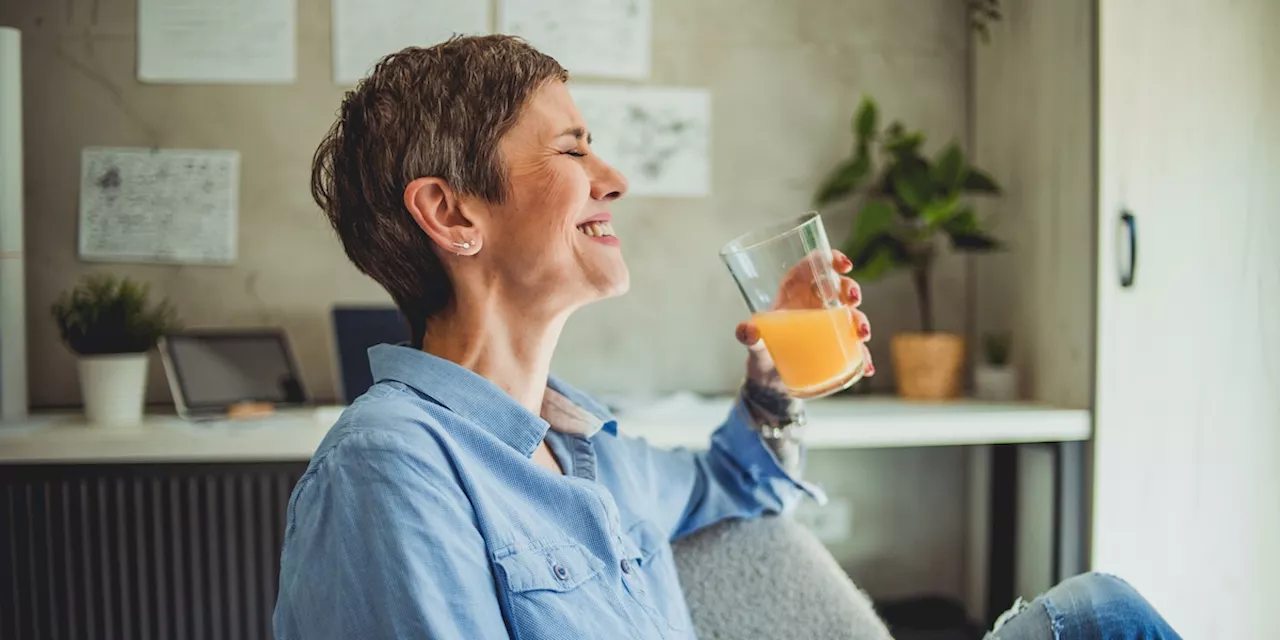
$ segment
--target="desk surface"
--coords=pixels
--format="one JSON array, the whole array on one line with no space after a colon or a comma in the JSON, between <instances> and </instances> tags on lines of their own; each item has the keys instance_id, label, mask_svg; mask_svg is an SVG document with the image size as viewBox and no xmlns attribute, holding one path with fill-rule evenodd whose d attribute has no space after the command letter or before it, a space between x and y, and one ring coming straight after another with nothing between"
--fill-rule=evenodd
<instances>
[{"instance_id":1,"label":"desk surface","mask_svg":"<svg viewBox=\"0 0 1280 640\"><path fill-rule=\"evenodd\" d=\"M308 460L343 407L323 407L316 409L296 410L259 420L190 423L174 416L149 416L140 427L119 429L89 427L80 414L37 415L18 423L0 423L0 463L215 462ZM814 449L907 447L1074 441L1089 439L1092 422L1088 411L1061 409L1035 404L982 403L968 400L935 404L912 403L893 398L841 398L809 402L806 441ZM728 411L730 399L687 399L663 403L648 409L618 412L620 433L643 438L655 446L703 448Z\"/></svg>"}]
</instances>

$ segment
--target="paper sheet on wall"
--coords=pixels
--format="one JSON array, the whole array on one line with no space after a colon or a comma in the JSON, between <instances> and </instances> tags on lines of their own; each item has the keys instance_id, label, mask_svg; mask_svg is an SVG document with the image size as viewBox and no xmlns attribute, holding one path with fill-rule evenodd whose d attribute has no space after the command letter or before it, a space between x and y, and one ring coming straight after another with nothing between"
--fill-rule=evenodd
<instances>
[{"instance_id":1,"label":"paper sheet on wall","mask_svg":"<svg viewBox=\"0 0 1280 640\"><path fill-rule=\"evenodd\" d=\"M540 50L555 58L574 76L594 76L633 79L646 79L650 72L651 0L503 0L500 32L523 37Z\"/></svg>"},{"instance_id":2,"label":"paper sheet on wall","mask_svg":"<svg viewBox=\"0 0 1280 640\"><path fill-rule=\"evenodd\" d=\"M286 83L294 81L296 73L296 0L138 0L138 77L143 82L206 83Z\"/></svg>"},{"instance_id":3,"label":"paper sheet on wall","mask_svg":"<svg viewBox=\"0 0 1280 640\"><path fill-rule=\"evenodd\" d=\"M572 95L592 134L594 152L629 178L631 195L693 197L710 194L710 94L705 90L663 87L593 85L571 86Z\"/></svg>"},{"instance_id":4,"label":"paper sheet on wall","mask_svg":"<svg viewBox=\"0 0 1280 640\"><path fill-rule=\"evenodd\" d=\"M86 148L82 154L79 224L79 256L88 261L229 264L236 260L239 168L239 152L222 150L161 150L126 148Z\"/></svg>"},{"instance_id":5,"label":"paper sheet on wall","mask_svg":"<svg viewBox=\"0 0 1280 640\"><path fill-rule=\"evenodd\" d=\"M338 84L354 84L371 70L375 63L384 56L408 46L430 46L446 40L457 33L466 35L489 33L489 0L332 0L333 61L334 81Z\"/></svg>"}]
</instances>

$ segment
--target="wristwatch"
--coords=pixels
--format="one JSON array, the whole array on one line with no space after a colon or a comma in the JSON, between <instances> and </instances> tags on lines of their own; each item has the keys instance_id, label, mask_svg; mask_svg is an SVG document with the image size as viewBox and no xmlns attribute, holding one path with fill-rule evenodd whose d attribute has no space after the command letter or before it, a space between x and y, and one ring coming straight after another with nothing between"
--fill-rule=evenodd
<instances>
[{"instance_id":1,"label":"wristwatch","mask_svg":"<svg viewBox=\"0 0 1280 640\"><path fill-rule=\"evenodd\" d=\"M743 387L742 400L753 425L764 443L774 454L787 472L796 474L800 468L803 429L808 420L803 402L793 398L783 391L747 380Z\"/></svg>"},{"instance_id":2,"label":"wristwatch","mask_svg":"<svg viewBox=\"0 0 1280 640\"><path fill-rule=\"evenodd\" d=\"M801 431L807 422L807 416L803 409L785 415L783 420L776 423L760 422L759 431L762 437L769 440L799 440Z\"/></svg>"}]
</instances>

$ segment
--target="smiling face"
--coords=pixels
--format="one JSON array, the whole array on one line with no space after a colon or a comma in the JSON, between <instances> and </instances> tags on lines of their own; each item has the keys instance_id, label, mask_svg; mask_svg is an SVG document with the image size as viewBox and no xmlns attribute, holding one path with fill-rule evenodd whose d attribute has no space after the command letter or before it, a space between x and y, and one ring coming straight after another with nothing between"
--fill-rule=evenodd
<instances>
[{"instance_id":1,"label":"smiling face","mask_svg":"<svg viewBox=\"0 0 1280 640\"><path fill-rule=\"evenodd\" d=\"M483 240L483 248L467 258L481 263L520 296L529 295L525 304L536 305L550 312L568 310L599 299L622 294L629 288L629 276L618 238L612 233L610 204L627 192L626 178L591 152L588 128L574 104L565 82L550 81L532 95L513 126L499 142L500 159L506 170L507 194L500 205L476 200L463 204Z\"/></svg>"}]
</instances>

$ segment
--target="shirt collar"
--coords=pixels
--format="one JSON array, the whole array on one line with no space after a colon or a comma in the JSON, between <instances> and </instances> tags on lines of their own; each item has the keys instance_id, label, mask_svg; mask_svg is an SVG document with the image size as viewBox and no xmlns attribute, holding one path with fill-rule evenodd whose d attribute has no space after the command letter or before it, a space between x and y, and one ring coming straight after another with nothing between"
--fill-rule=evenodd
<instances>
[{"instance_id":1,"label":"shirt collar","mask_svg":"<svg viewBox=\"0 0 1280 640\"><path fill-rule=\"evenodd\" d=\"M553 376L549 378L541 416L536 416L491 381L455 363L410 347L382 344L371 347L368 352L373 382L394 381L405 384L490 433L525 456L530 456L543 439L548 429L591 437L602 429L616 436L616 422L607 409L584 394Z\"/></svg>"}]
</instances>

